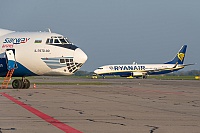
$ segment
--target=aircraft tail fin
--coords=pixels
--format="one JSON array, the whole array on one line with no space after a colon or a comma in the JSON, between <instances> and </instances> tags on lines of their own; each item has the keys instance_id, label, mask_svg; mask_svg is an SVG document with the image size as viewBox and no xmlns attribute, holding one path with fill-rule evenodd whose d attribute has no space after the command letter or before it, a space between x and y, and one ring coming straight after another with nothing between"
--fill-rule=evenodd
<instances>
[{"instance_id":1,"label":"aircraft tail fin","mask_svg":"<svg viewBox=\"0 0 200 133\"><path fill-rule=\"evenodd\" d=\"M174 58L170 61L165 63L166 64L183 64L184 60L187 47L187 45L183 45L179 51Z\"/></svg>"}]
</instances>

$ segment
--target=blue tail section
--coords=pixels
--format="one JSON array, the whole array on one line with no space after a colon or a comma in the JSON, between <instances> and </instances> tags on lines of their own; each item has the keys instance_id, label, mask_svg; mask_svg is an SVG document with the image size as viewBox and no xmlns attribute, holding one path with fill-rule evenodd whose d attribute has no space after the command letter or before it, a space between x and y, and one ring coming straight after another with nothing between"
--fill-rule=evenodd
<instances>
[{"instance_id":1,"label":"blue tail section","mask_svg":"<svg viewBox=\"0 0 200 133\"><path fill-rule=\"evenodd\" d=\"M183 45L179 51L173 59L173 60L170 61L165 63L166 64L183 64L184 60L187 47L187 45Z\"/></svg>"}]
</instances>

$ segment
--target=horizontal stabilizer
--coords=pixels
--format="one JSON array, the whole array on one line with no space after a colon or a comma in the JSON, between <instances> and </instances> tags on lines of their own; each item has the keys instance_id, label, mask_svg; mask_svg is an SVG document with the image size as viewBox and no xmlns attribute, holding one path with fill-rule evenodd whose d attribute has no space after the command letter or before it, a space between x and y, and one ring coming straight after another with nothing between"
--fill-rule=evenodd
<instances>
[{"instance_id":1,"label":"horizontal stabilizer","mask_svg":"<svg viewBox=\"0 0 200 133\"><path fill-rule=\"evenodd\" d=\"M192 63L194 64L185 64L182 66L187 66L194 65L197 63Z\"/></svg>"}]
</instances>

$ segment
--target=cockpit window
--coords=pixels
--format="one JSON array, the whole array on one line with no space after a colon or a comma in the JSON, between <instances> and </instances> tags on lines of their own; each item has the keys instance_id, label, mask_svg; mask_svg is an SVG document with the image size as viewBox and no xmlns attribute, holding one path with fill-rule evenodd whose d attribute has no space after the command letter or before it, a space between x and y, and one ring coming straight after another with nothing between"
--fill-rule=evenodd
<instances>
[{"instance_id":1,"label":"cockpit window","mask_svg":"<svg viewBox=\"0 0 200 133\"><path fill-rule=\"evenodd\" d=\"M100 67L100 68L97 69L104 69Z\"/></svg>"},{"instance_id":2,"label":"cockpit window","mask_svg":"<svg viewBox=\"0 0 200 133\"><path fill-rule=\"evenodd\" d=\"M51 38L47 38L46 43L47 44L72 44L68 39L62 36L52 36Z\"/></svg>"},{"instance_id":3,"label":"cockpit window","mask_svg":"<svg viewBox=\"0 0 200 133\"><path fill-rule=\"evenodd\" d=\"M53 43L53 39L50 39L50 43Z\"/></svg>"},{"instance_id":4,"label":"cockpit window","mask_svg":"<svg viewBox=\"0 0 200 133\"><path fill-rule=\"evenodd\" d=\"M60 43L58 39L54 39L54 43L57 44L59 44Z\"/></svg>"},{"instance_id":5,"label":"cockpit window","mask_svg":"<svg viewBox=\"0 0 200 133\"><path fill-rule=\"evenodd\" d=\"M47 39L46 42L46 44L48 44L50 40L51 39Z\"/></svg>"},{"instance_id":6,"label":"cockpit window","mask_svg":"<svg viewBox=\"0 0 200 133\"><path fill-rule=\"evenodd\" d=\"M63 44L67 43L64 38L59 40L61 41L60 42Z\"/></svg>"}]
</instances>

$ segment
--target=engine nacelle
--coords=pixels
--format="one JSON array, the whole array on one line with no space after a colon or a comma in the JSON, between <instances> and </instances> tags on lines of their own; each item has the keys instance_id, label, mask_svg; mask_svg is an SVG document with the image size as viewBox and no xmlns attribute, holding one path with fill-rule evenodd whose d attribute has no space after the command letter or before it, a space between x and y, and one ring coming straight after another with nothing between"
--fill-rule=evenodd
<instances>
[{"instance_id":1,"label":"engine nacelle","mask_svg":"<svg viewBox=\"0 0 200 133\"><path fill-rule=\"evenodd\" d=\"M133 71L132 76L136 77L134 76L141 76L148 75L146 73L142 72L134 72Z\"/></svg>"},{"instance_id":2,"label":"engine nacelle","mask_svg":"<svg viewBox=\"0 0 200 133\"><path fill-rule=\"evenodd\" d=\"M133 72L132 75L132 77L136 77L137 78L142 77L144 79L148 78L147 77L147 73L143 72Z\"/></svg>"}]
</instances>

